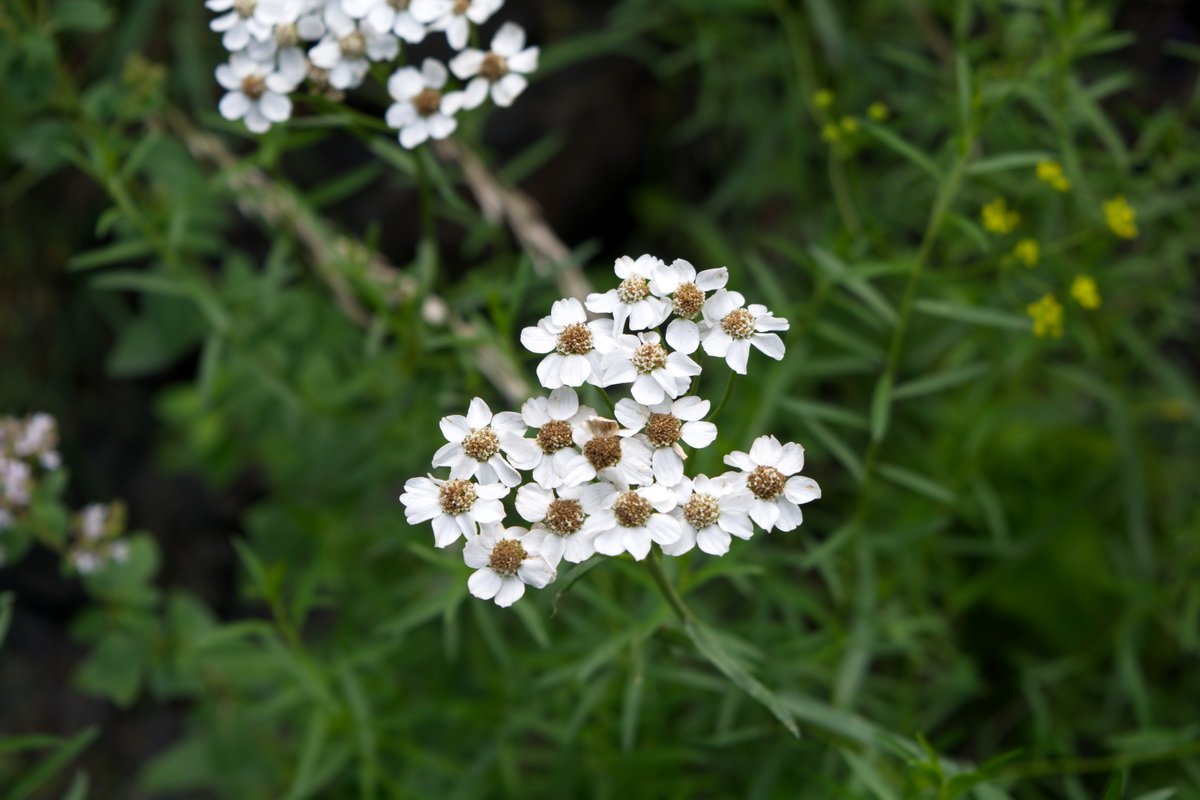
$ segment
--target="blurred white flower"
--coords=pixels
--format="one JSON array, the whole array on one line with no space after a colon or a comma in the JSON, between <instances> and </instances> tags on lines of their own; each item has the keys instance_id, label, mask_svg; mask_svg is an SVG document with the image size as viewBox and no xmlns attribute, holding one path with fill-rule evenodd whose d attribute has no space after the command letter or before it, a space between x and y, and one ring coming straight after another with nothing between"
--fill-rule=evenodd
<instances>
[{"instance_id":1,"label":"blurred white flower","mask_svg":"<svg viewBox=\"0 0 1200 800\"><path fill-rule=\"evenodd\" d=\"M575 486L593 478L595 473L582 453L573 447L575 429L596 413L590 407L580 405L575 391L567 386L554 389L549 398L541 397L533 398L523 403L521 415L526 425L537 430L534 442L541 453L531 467L533 480L542 487L553 489L563 486Z\"/></svg>"},{"instance_id":2,"label":"blurred white flower","mask_svg":"<svg viewBox=\"0 0 1200 800\"><path fill-rule=\"evenodd\" d=\"M680 522L680 537L677 542L663 546L663 553L674 556L682 555L698 545L700 550L711 555L721 556L728 552L732 534L747 540L754 534L750 517L751 497L745 486L732 473L711 479L701 474L694 479L684 478L676 488L679 506L671 512Z\"/></svg>"},{"instance_id":3,"label":"blurred white flower","mask_svg":"<svg viewBox=\"0 0 1200 800\"><path fill-rule=\"evenodd\" d=\"M441 420L440 427L448 442L435 453L432 463L435 467L450 467L450 478L466 479L477 476L481 483L500 482L510 487L516 486L522 481L517 469L528 469L542 456L535 442L524 437L527 427L520 414L507 411L493 415L485 400L475 398L471 401L467 415L450 415ZM506 459L507 454L513 463Z\"/></svg>"},{"instance_id":4,"label":"blurred white flower","mask_svg":"<svg viewBox=\"0 0 1200 800\"><path fill-rule=\"evenodd\" d=\"M10 507L23 507L29 504L32 485L32 471L29 465L22 460L9 458L0 455L0 502Z\"/></svg>"},{"instance_id":5,"label":"blurred white flower","mask_svg":"<svg viewBox=\"0 0 1200 800\"><path fill-rule=\"evenodd\" d=\"M500 499L508 494L509 488L500 483L478 484L460 479L440 480L431 476L424 478L413 478L405 483L405 492L398 498L405 506L406 520L411 525L432 520L436 547L445 547L463 536L469 540L478 534L477 524L500 523L506 514Z\"/></svg>"},{"instance_id":6,"label":"blurred white flower","mask_svg":"<svg viewBox=\"0 0 1200 800\"><path fill-rule=\"evenodd\" d=\"M599 320L587 321L583 306L575 297L555 301L550 315L540 320L537 325L524 328L521 334L521 344L533 353L549 353L537 366L538 379L545 388L554 389L564 386L578 387L585 382L600 386L602 378L601 365L602 355L613 347L613 320Z\"/></svg>"},{"instance_id":7,"label":"blurred white flower","mask_svg":"<svg viewBox=\"0 0 1200 800\"><path fill-rule=\"evenodd\" d=\"M685 393L690 386L692 377L701 374L701 367L685 353L678 351L668 352L662 345L658 332L646 331L635 335L624 334L614 337L614 346L602 359L604 386L632 382L631 393L636 401L645 405L651 405L662 402L664 398L675 398Z\"/></svg>"},{"instance_id":8,"label":"blurred white flower","mask_svg":"<svg viewBox=\"0 0 1200 800\"><path fill-rule=\"evenodd\" d=\"M587 485L581 495L581 503L588 516L582 533L594 538L595 550L601 554L613 556L628 552L637 560L643 560L649 552L652 541L664 546L676 542L680 536L680 522L668 513L675 508L677 501L675 493L665 486L653 484L624 491L608 483Z\"/></svg>"},{"instance_id":9,"label":"blurred white flower","mask_svg":"<svg viewBox=\"0 0 1200 800\"><path fill-rule=\"evenodd\" d=\"M732 474L744 483L752 496L750 517L767 532L777 528L782 531L791 531L804 521L799 505L820 498L821 492L816 482L798 474L804 464L804 448L798 444L790 443L783 445L773 436L761 436L754 441L749 453L737 451L725 456L724 463L743 471L740 475Z\"/></svg>"},{"instance_id":10,"label":"blurred white flower","mask_svg":"<svg viewBox=\"0 0 1200 800\"><path fill-rule=\"evenodd\" d=\"M480 105L487 96L490 88L491 96L496 105L504 107L510 106L515 99L527 86L527 79L523 76L537 70L539 47L524 48L525 32L519 25L506 21L493 37L490 50L486 52L472 48L465 49L450 61L450 70L460 79L469 82L464 90L464 108L472 109Z\"/></svg>"},{"instance_id":11,"label":"blurred white flower","mask_svg":"<svg viewBox=\"0 0 1200 800\"><path fill-rule=\"evenodd\" d=\"M503 0L412 0L408 10L416 20L427 26L430 31L444 31L448 42L454 50L462 50L468 41L471 22L479 26L488 20L503 4Z\"/></svg>"},{"instance_id":12,"label":"blurred white flower","mask_svg":"<svg viewBox=\"0 0 1200 800\"><path fill-rule=\"evenodd\" d=\"M267 40L272 37L276 25L289 21L289 16L294 13L297 5L295 0L208 0L205 4L208 9L218 12L228 12L210 21L211 31L222 33L222 44L229 52L239 52L254 42Z\"/></svg>"},{"instance_id":13,"label":"blurred white flower","mask_svg":"<svg viewBox=\"0 0 1200 800\"><path fill-rule=\"evenodd\" d=\"M410 4L409 0L342 0L343 8L349 16L358 19L365 19L368 25L378 33L393 33L412 45L423 41L426 35L426 27L414 18L409 8Z\"/></svg>"},{"instance_id":14,"label":"blurred white flower","mask_svg":"<svg viewBox=\"0 0 1200 800\"><path fill-rule=\"evenodd\" d=\"M498 524L484 527L479 535L467 542L463 552L465 564L477 570L468 580L468 588L473 595L482 599L493 599L498 606L508 607L523 596L526 585L541 589L556 578L556 572L529 538L525 529L517 527L503 528Z\"/></svg>"},{"instance_id":15,"label":"blurred white flower","mask_svg":"<svg viewBox=\"0 0 1200 800\"><path fill-rule=\"evenodd\" d=\"M581 563L596 553L593 537L582 532L588 516L580 503L587 486L563 487L556 491L536 484L526 484L519 489L516 496L516 509L522 518L534 524L527 539L534 544L551 565L557 567L562 559L575 563Z\"/></svg>"},{"instance_id":16,"label":"blurred white flower","mask_svg":"<svg viewBox=\"0 0 1200 800\"><path fill-rule=\"evenodd\" d=\"M586 302L587 309L595 313L612 314L614 321L614 334L623 333L626 321L630 321L630 330L637 331L656 327L666 320L672 310L670 301L654 295L650 281L656 270L664 266L662 261L648 254L644 254L635 261L627 256L619 257L614 264L614 271L622 281L618 288L602 293L590 293Z\"/></svg>"},{"instance_id":17,"label":"blurred white flower","mask_svg":"<svg viewBox=\"0 0 1200 800\"><path fill-rule=\"evenodd\" d=\"M644 405L627 398L617 401L615 412L618 421L628 429L642 433L641 437L652 449L652 467L655 481L666 486L676 486L683 477L683 462L686 456L679 442L683 442L694 448L704 448L715 440L718 431L714 423L702 421L710 407L710 402L694 396L688 396L672 400L668 399L656 404Z\"/></svg>"},{"instance_id":18,"label":"blurred white flower","mask_svg":"<svg viewBox=\"0 0 1200 800\"><path fill-rule=\"evenodd\" d=\"M361 84L369 68L369 61L391 61L399 54L399 40L390 33L380 33L361 21L355 20L347 14L339 3L332 3L326 7L325 20L327 31L320 41L309 51L309 58L314 66L329 71L328 82L332 87L342 90L356 87Z\"/></svg>"},{"instance_id":19,"label":"blurred white flower","mask_svg":"<svg viewBox=\"0 0 1200 800\"><path fill-rule=\"evenodd\" d=\"M410 66L403 67L388 78L388 92L395 101L387 110L385 119L388 126L399 130L399 143L410 150L428 139L443 139L457 128L457 120L453 117L462 106L462 92L443 92L449 74L441 62L427 57L420 71Z\"/></svg>"},{"instance_id":20,"label":"blurred white flower","mask_svg":"<svg viewBox=\"0 0 1200 800\"><path fill-rule=\"evenodd\" d=\"M740 374L746 374L750 344L777 361L783 359L785 348L782 339L771 331L784 331L789 329L788 320L774 317L764 305L752 304L746 307L744 297L739 293L720 289L704 305L703 314L706 330L702 343L705 352L713 357L726 358L731 369Z\"/></svg>"},{"instance_id":21,"label":"blurred white flower","mask_svg":"<svg viewBox=\"0 0 1200 800\"><path fill-rule=\"evenodd\" d=\"M286 121L291 115L292 103L288 95L304 77L303 64L290 63L279 67L252 59L243 54L233 53L228 64L220 64L215 71L216 80L228 91L220 101L218 108L222 116L231 121L241 119L252 133L264 133L274 123Z\"/></svg>"}]
</instances>

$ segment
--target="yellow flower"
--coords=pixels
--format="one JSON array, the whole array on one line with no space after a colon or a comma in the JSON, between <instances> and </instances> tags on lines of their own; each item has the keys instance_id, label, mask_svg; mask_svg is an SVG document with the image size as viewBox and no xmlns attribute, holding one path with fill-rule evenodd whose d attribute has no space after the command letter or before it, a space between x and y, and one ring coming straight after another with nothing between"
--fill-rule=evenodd
<instances>
[{"instance_id":1,"label":"yellow flower","mask_svg":"<svg viewBox=\"0 0 1200 800\"><path fill-rule=\"evenodd\" d=\"M826 142L835 143L841 138L841 133L839 127L833 123L826 123L822 129L822 137Z\"/></svg>"},{"instance_id":2,"label":"yellow flower","mask_svg":"<svg viewBox=\"0 0 1200 800\"><path fill-rule=\"evenodd\" d=\"M981 217L985 230L995 234L1006 234L1014 230L1020 219L1019 213L1008 209L1006 202L1003 198L998 198L982 207Z\"/></svg>"},{"instance_id":3,"label":"yellow flower","mask_svg":"<svg viewBox=\"0 0 1200 800\"><path fill-rule=\"evenodd\" d=\"M1103 209L1109 228L1119 237L1129 239L1135 238L1138 234L1136 223L1136 211L1127 202L1123 196L1119 195L1103 203Z\"/></svg>"},{"instance_id":4,"label":"yellow flower","mask_svg":"<svg viewBox=\"0 0 1200 800\"><path fill-rule=\"evenodd\" d=\"M868 107L867 114L873 120L883 122L890 116L890 110L883 102L874 102Z\"/></svg>"},{"instance_id":5,"label":"yellow flower","mask_svg":"<svg viewBox=\"0 0 1200 800\"><path fill-rule=\"evenodd\" d=\"M1038 263L1040 255L1040 248L1037 240L1026 238L1018 241L1012 252L1013 256L1027 267L1032 268Z\"/></svg>"},{"instance_id":6,"label":"yellow flower","mask_svg":"<svg viewBox=\"0 0 1200 800\"><path fill-rule=\"evenodd\" d=\"M1037 163L1036 168L1036 172L1038 179L1050 184L1055 190L1062 192L1068 191L1071 187L1071 181L1064 175L1062 165L1054 161L1042 160Z\"/></svg>"},{"instance_id":7,"label":"yellow flower","mask_svg":"<svg viewBox=\"0 0 1200 800\"><path fill-rule=\"evenodd\" d=\"M1077 275L1073 280L1070 290L1071 294L1081 307L1091 310L1100 307L1101 301L1097 286L1093 278L1085 275Z\"/></svg>"},{"instance_id":8,"label":"yellow flower","mask_svg":"<svg viewBox=\"0 0 1200 800\"><path fill-rule=\"evenodd\" d=\"M1027 306L1027 312L1033 320L1033 333L1038 337L1061 337L1063 330L1063 307L1051 293L1048 293L1037 301Z\"/></svg>"},{"instance_id":9,"label":"yellow flower","mask_svg":"<svg viewBox=\"0 0 1200 800\"><path fill-rule=\"evenodd\" d=\"M834 103L834 96L831 90L825 89L820 89L814 93L812 100L818 108L825 109L829 108Z\"/></svg>"},{"instance_id":10,"label":"yellow flower","mask_svg":"<svg viewBox=\"0 0 1200 800\"><path fill-rule=\"evenodd\" d=\"M859 124L857 119L852 116L843 116L840 121L840 125L843 132L848 135L852 135L859 130Z\"/></svg>"}]
</instances>

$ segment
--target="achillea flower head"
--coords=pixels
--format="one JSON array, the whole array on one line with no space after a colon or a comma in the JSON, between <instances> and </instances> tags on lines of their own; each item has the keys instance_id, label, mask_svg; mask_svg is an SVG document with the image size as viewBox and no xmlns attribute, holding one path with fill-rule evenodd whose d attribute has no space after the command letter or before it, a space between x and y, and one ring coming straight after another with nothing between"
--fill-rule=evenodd
<instances>
[{"instance_id":1,"label":"achillea flower head","mask_svg":"<svg viewBox=\"0 0 1200 800\"><path fill-rule=\"evenodd\" d=\"M762 304L745 305L745 298L739 293L721 289L710 298L704 308L705 331L702 342L704 350L708 355L726 359L731 369L740 374L745 374L751 345L775 360L781 360L785 353L784 342L774 331L787 331L790 325L786 319L776 317Z\"/></svg>"},{"instance_id":2,"label":"achillea flower head","mask_svg":"<svg viewBox=\"0 0 1200 800\"><path fill-rule=\"evenodd\" d=\"M516 527L504 528L499 525L489 525L466 544L463 555L465 563L476 570L468 580L468 588L473 595L482 599L492 599L500 607L509 607L524 595L525 587L543 588L556 578L556 570L546 560L529 537L527 529Z\"/></svg>"},{"instance_id":3,"label":"achillea flower head","mask_svg":"<svg viewBox=\"0 0 1200 800\"><path fill-rule=\"evenodd\" d=\"M468 81L464 91L463 108L472 109L480 105L490 92L493 102L502 107L508 107L526 87L528 82L524 76L537 69L539 48L533 47L525 48L525 30L513 22L505 22L493 37L489 52L467 47L450 61L450 70L461 80Z\"/></svg>"},{"instance_id":4,"label":"achillea flower head","mask_svg":"<svg viewBox=\"0 0 1200 800\"><path fill-rule=\"evenodd\" d=\"M1051 293L1047 293L1041 298L1027 307L1027 312L1033 321L1033 329L1034 335L1040 338L1051 337L1057 338L1063 335L1063 306Z\"/></svg>"},{"instance_id":5,"label":"achillea flower head","mask_svg":"<svg viewBox=\"0 0 1200 800\"><path fill-rule=\"evenodd\" d=\"M664 554L675 556L681 555L697 547L709 555L720 556L729 552L732 535L747 540L753 535L753 525L750 515L753 499L745 484L732 472L715 478L699 475L694 479L684 478L676 488L679 505L671 512L680 522L680 540L662 547Z\"/></svg>"},{"instance_id":6,"label":"achillea flower head","mask_svg":"<svg viewBox=\"0 0 1200 800\"><path fill-rule=\"evenodd\" d=\"M724 458L726 464L743 471L739 478L752 495L750 517L768 532L776 528L782 531L790 531L803 523L803 516L799 506L819 498L821 494L819 486L811 479L798 474L804 465L804 448L794 443L782 444L773 436L759 436L753 443L749 453L735 451Z\"/></svg>"}]
</instances>

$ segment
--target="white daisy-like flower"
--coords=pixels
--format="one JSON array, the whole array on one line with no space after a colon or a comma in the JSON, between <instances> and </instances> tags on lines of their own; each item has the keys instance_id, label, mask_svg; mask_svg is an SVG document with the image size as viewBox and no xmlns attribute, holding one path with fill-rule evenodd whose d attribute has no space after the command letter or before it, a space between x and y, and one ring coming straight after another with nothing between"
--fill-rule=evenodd
<instances>
[{"instance_id":1,"label":"white daisy-like flower","mask_svg":"<svg viewBox=\"0 0 1200 800\"><path fill-rule=\"evenodd\" d=\"M503 528L499 525L485 527L479 535L467 542L463 552L465 564L477 570L468 580L468 588L473 595L482 599L493 599L498 606L508 607L523 596L526 585L541 589L556 579L556 570L543 556L528 535L527 529L517 527Z\"/></svg>"},{"instance_id":2,"label":"white daisy-like flower","mask_svg":"<svg viewBox=\"0 0 1200 800\"><path fill-rule=\"evenodd\" d=\"M478 484L462 479L440 480L429 476L407 480L400 502L405 505L406 520L411 525L432 520L436 547L444 548L462 536L469 540L478 534L477 524L501 523L506 513L500 499L508 494L510 488L499 483Z\"/></svg>"},{"instance_id":3,"label":"white daisy-like flower","mask_svg":"<svg viewBox=\"0 0 1200 800\"><path fill-rule=\"evenodd\" d=\"M614 337L614 346L602 359L604 386L632 382L631 393L636 401L645 405L660 403L666 398L677 398L690 388L692 377L701 374L701 367L683 351L668 352L662 345L658 332L646 331L635 335L623 334Z\"/></svg>"},{"instance_id":4,"label":"white daisy-like flower","mask_svg":"<svg viewBox=\"0 0 1200 800\"><path fill-rule=\"evenodd\" d=\"M357 87L361 84L369 68L369 61L391 61L399 54L399 40L389 32L381 34L362 21L354 19L345 12L340 3L331 3L326 8L324 19L327 27L326 35L309 51L309 58L315 67L329 71L328 84L337 89L343 90Z\"/></svg>"},{"instance_id":5,"label":"white daisy-like flower","mask_svg":"<svg viewBox=\"0 0 1200 800\"><path fill-rule=\"evenodd\" d=\"M427 26L430 31L444 31L448 42L454 50L462 50L468 43L470 24L480 25L487 21L503 4L503 0L412 0L409 11L416 20Z\"/></svg>"},{"instance_id":6,"label":"white daisy-like flower","mask_svg":"<svg viewBox=\"0 0 1200 800\"><path fill-rule=\"evenodd\" d=\"M670 489L655 483L625 491L611 485L602 483L586 486L581 496L581 503L588 516L582 533L594 537L595 551L611 557L628 551L636 560L643 560L649 552L652 542L668 546L680 538L680 522L669 514L677 505L677 495Z\"/></svg>"},{"instance_id":7,"label":"white daisy-like flower","mask_svg":"<svg viewBox=\"0 0 1200 800\"><path fill-rule=\"evenodd\" d=\"M399 129L399 141L404 148L412 149L428 139L443 139L456 129L457 121L453 116L462 108L462 92L443 92L448 76L447 68L436 59L426 58L420 71L410 66L399 69L388 80L388 92L396 102L387 109L385 120L389 127Z\"/></svg>"},{"instance_id":8,"label":"white daisy-like flower","mask_svg":"<svg viewBox=\"0 0 1200 800\"><path fill-rule=\"evenodd\" d=\"M450 467L450 477L462 479L477 477L483 484L498 481L510 487L520 485L521 479L517 469L528 469L542 455L535 442L524 438L527 426L519 413L505 411L493 415L485 401L479 397L471 401L467 415L450 415L441 420L440 427L448 442L435 453L432 464L436 467L443 466Z\"/></svg>"},{"instance_id":9,"label":"white daisy-like flower","mask_svg":"<svg viewBox=\"0 0 1200 800\"><path fill-rule=\"evenodd\" d=\"M298 58L303 61L304 72L308 72L307 55L301 44L320 40L326 33L323 10L324 6L316 7L310 2L297 2L289 6L288 16L274 26L272 35L262 40L252 40L245 50L246 54L258 61L269 62L278 56L280 64L294 62Z\"/></svg>"},{"instance_id":10,"label":"white daisy-like flower","mask_svg":"<svg viewBox=\"0 0 1200 800\"><path fill-rule=\"evenodd\" d=\"M576 486L594 477L595 472L581 452L573 447L575 429L596 413L592 408L580 404L575 391L567 387L561 387L554 390L549 397L532 398L522 405L521 416L526 425L537 430L534 442L540 454L531 467L533 480L544 488L553 489L562 486Z\"/></svg>"},{"instance_id":11,"label":"white daisy-like flower","mask_svg":"<svg viewBox=\"0 0 1200 800\"><path fill-rule=\"evenodd\" d=\"M694 480L685 477L676 488L679 505L671 512L680 522L680 539L674 543L663 546L663 553L674 556L682 555L698 545L700 550L711 555L721 556L728 552L732 535L747 540L753 535L753 525L750 517L751 497L745 486L732 473L714 478L699 475Z\"/></svg>"},{"instance_id":12,"label":"white daisy-like flower","mask_svg":"<svg viewBox=\"0 0 1200 800\"><path fill-rule=\"evenodd\" d=\"M581 499L588 486L563 487L556 491L531 483L523 486L518 490L515 503L518 514L533 525L528 538L553 567L557 567L562 559L575 563L582 563L596 553L593 537L582 532L587 519Z\"/></svg>"},{"instance_id":13,"label":"white daisy-like flower","mask_svg":"<svg viewBox=\"0 0 1200 800\"><path fill-rule=\"evenodd\" d=\"M414 18L409 10L410 0L342 0L342 5L347 14L356 19L364 19L373 30L380 33L393 33L411 44L421 43L427 34L425 26Z\"/></svg>"},{"instance_id":14,"label":"white daisy-like flower","mask_svg":"<svg viewBox=\"0 0 1200 800\"><path fill-rule=\"evenodd\" d=\"M85 540L97 541L105 537L105 526L108 516L109 509L107 505L99 503L88 504L80 513L78 529L79 536Z\"/></svg>"},{"instance_id":15,"label":"white daisy-like flower","mask_svg":"<svg viewBox=\"0 0 1200 800\"><path fill-rule=\"evenodd\" d=\"M618 421L628 429L639 432L652 450L652 468L656 482L668 486L678 485L683 477L683 461L687 457L679 443L681 441L694 448L704 448L715 440L718 431L714 423L702 421L710 407L710 402L694 396L688 396L647 406L626 398L617 402L615 412Z\"/></svg>"},{"instance_id":16,"label":"white daisy-like flower","mask_svg":"<svg viewBox=\"0 0 1200 800\"><path fill-rule=\"evenodd\" d=\"M622 431L616 421L592 416L574 430L574 438L589 463L590 473L587 481L595 478L619 486L627 486L631 484L648 484L652 482L651 452L647 445L632 436L632 431Z\"/></svg>"},{"instance_id":17,"label":"white daisy-like flower","mask_svg":"<svg viewBox=\"0 0 1200 800\"><path fill-rule=\"evenodd\" d=\"M0 456L0 501L11 507L22 507L28 505L30 501L32 486L32 471L29 465L22 460L7 458Z\"/></svg>"},{"instance_id":18,"label":"white daisy-like flower","mask_svg":"<svg viewBox=\"0 0 1200 800\"><path fill-rule=\"evenodd\" d=\"M790 443L783 445L773 436L766 435L755 439L749 453L737 451L725 456L724 463L743 471L738 477L752 494L750 517L767 532L777 528L782 531L791 531L804 521L799 505L821 498L821 490L814 480L797 474L804 466L804 448L798 444Z\"/></svg>"},{"instance_id":19,"label":"white daisy-like flower","mask_svg":"<svg viewBox=\"0 0 1200 800\"><path fill-rule=\"evenodd\" d=\"M672 310L670 301L654 295L650 281L655 271L663 266L663 261L645 253L635 261L627 256L619 257L614 264L614 271L622 281L618 288L602 293L593 293L588 296L585 307L591 312L611 314L614 320L614 333L621 334L628 319L631 331L638 331L656 327L666 320Z\"/></svg>"},{"instance_id":20,"label":"white daisy-like flower","mask_svg":"<svg viewBox=\"0 0 1200 800\"><path fill-rule=\"evenodd\" d=\"M700 317L708 297L707 293L724 288L728 280L728 269L724 267L702 271L698 275L692 264L682 259L676 259L672 264L663 266L653 272L650 283L653 294L669 299L672 311L677 317L668 326L665 339L673 348L693 353L700 341L700 331L695 319Z\"/></svg>"},{"instance_id":21,"label":"white daisy-like flower","mask_svg":"<svg viewBox=\"0 0 1200 800\"><path fill-rule=\"evenodd\" d=\"M26 458L36 457L42 468L48 470L57 469L61 464L61 459L55 448L58 442L57 423L52 415L42 412L32 414L25 422L24 426L19 428L19 432L12 445L14 454Z\"/></svg>"},{"instance_id":22,"label":"white daisy-like flower","mask_svg":"<svg viewBox=\"0 0 1200 800\"><path fill-rule=\"evenodd\" d=\"M460 79L469 82L464 90L464 108L473 109L482 103L490 91L493 101L499 106L508 107L526 87L528 82L524 75L531 73L537 69L539 47L524 48L525 31L514 22L507 22L496 32L488 52L472 48L465 49L450 61L450 70Z\"/></svg>"},{"instance_id":23,"label":"white daisy-like flower","mask_svg":"<svg viewBox=\"0 0 1200 800\"><path fill-rule=\"evenodd\" d=\"M278 66L254 60L243 54L233 53L228 64L220 64L215 71L216 80L228 91L219 102L218 109L222 116L232 121L241 119L252 133L264 133L275 123L283 122L290 118L293 104L287 94L295 89L304 76L303 63L298 70L294 62Z\"/></svg>"},{"instance_id":24,"label":"white daisy-like flower","mask_svg":"<svg viewBox=\"0 0 1200 800\"><path fill-rule=\"evenodd\" d=\"M218 12L228 12L210 21L210 29L222 34L222 44L229 52L239 52L254 42L269 39L273 33L274 26L286 22L294 4L294 0L208 0L205 4L208 9Z\"/></svg>"},{"instance_id":25,"label":"white daisy-like flower","mask_svg":"<svg viewBox=\"0 0 1200 800\"><path fill-rule=\"evenodd\" d=\"M781 338L771 331L786 331L790 327L787 320L773 316L766 307L760 304L745 305L744 297L740 293L720 289L704 304L703 313L706 329L702 343L705 352L711 356L726 358L730 367L739 374L745 374L751 344L768 356L780 361L786 351Z\"/></svg>"},{"instance_id":26,"label":"white daisy-like flower","mask_svg":"<svg viewBox=\"0 0 1200 800\"><path fill-rule=\"evenodd\" d=\"M566 386L576 387L586 382L595 385L602 385L602 355L613 348L613 321L606 319L587 321L583 305L576 298L567 298L554 302L550 315L540 320L537 325L524 328L521 334L521 344L533 353L549 353L537 366L538 379L543 386L550 389Z\"/></svg>"}]
</instances>

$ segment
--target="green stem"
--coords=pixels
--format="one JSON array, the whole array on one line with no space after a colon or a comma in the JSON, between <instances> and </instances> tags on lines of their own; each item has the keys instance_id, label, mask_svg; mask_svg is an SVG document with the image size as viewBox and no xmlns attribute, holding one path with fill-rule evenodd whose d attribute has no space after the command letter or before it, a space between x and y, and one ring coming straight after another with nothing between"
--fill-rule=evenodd
<instances>
[{"instance_id":1,"label":"green stem","mask_svg":"<svg viewBox=\"0 0 1200 800\"><path fill-rule=\"evenodd\" d=\"M722 397L717 406L705 419L709 420L716 418L726 405L731 396L736 373L730 368L729 377L725 390Z\"/></svg>"},{"instance_id":2,"label":"green stem","mask_svg":"<svg viewBox=\"0 0 1200 800\"><path fill-rule=\"evenodd\" d=\"M597 386L597 390L608 407L611 414L615 415L615 405L608 394L605 388Z\"/></svg>"},{"instance_id":3,"label":"green stem","mask_svg":"<svg viewBox=\"0 0 1200 800\"><path fill-rule=\"evenodd\" d=\"M646 566L659 591L681 623L686 624L691 620L692 616L690 611L671 583L663 570L657 551L652 549L649 555L643 562Z\"/></svg>"},{"instance_id":4,"label":"green stem","mask_svg":"<svg viewBox=\"0 0 1200 800\"><path fill-rule=\"evenodd\" d=\"M430 175L430 168L426 160L432 157L428 146L418 149L415 160L417 168L422 238L433 254L433 264L437 263L437 246L432 189L432 181Z\"/></svg>"}]
</instances>

